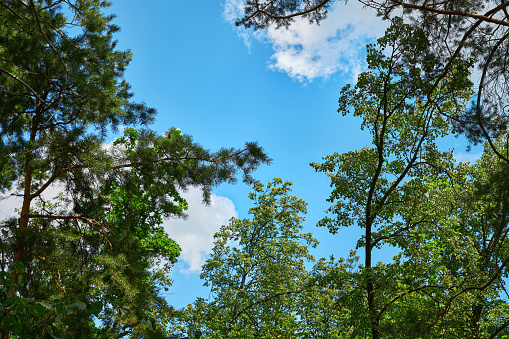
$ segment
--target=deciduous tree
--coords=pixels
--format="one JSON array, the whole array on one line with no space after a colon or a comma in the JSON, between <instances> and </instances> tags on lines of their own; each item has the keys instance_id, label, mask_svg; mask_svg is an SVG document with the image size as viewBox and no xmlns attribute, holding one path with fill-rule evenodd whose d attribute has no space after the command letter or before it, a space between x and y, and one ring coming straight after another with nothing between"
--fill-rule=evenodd
<instances>
[{"instance_id":1,"label":"deciduous tree","mask_svg":"<svg viewBox=\"0 0 509 339\"><path fill-rule=\"evenodd\" d=\"M376 47L369 44L367 54L368 70L360 74L357 83L353 88L345 87L339 100L339 112L345 115L351 112L362 119L362 127L371 133L373 146L342 154L335 154L325 157L323 163L311 165L319 172L323 172L331 179L332 193L328 200L332 205L328 210L333 216L322 219L318 225L328 227L331 233L335 234L343 227L356 225L364 229L364 235L356 247L364 249L364 264L361 268L361 279L357 288L364 290L365 302L359 302L359 308L367 307L364 312L356 310L358 320L354 332L356 337L382 338L390 334L402 337L418 330L409 325L408 320L412 316L400 313L400 318L406 325L403 332L397 332L391 312L395 306L391 301L402 287L400 277L406 276L398 263L374 263L374 250L386 244L404 249L414 236L414 229L420 222L408 223L401 217L411 211L422 196L424 177L443 177L451 163L451 153L439 151L434 140L451 132L451 121L445 118L463 109L471 94L468 67L463 63L454 64L455 71L444 78L442 67L431 50L426 36L422 30L412 28L396 18L384 37L379 39ZM435 86L436 78L441 78L439 85Z\"/></svg>"},{"instance_id":2,"label":"deciduous tree","mask_svg":"<svg viewBox=\"0 0 509 339\"><path fill-rule=\"evenodd\" d=\"M212 290L213 300L209 302L200 298L184 312L180 329L192 332L199 330L208 338L237 338L258 337L262 338L299 337L302 331L299 319L301 294L305 291L304 287L308 279L308 273L305 266L314 260L308 251L308 246L316 247L317 241L308 233L301 233L306 205L304 201L289 195L291 183L275 179L266 185L257 182L249 196L255 205L249 211L253 218L243 219L232 219L228 225L224 225L215 236L213 252L203 267L201 277Z\"/></svg>"}]
</instances>

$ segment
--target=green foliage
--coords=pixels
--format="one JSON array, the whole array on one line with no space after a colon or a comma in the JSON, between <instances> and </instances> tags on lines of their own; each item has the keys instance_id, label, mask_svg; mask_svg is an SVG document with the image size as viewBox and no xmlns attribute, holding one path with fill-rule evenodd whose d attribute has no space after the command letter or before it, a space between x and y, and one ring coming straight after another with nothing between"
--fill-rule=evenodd
<instances>
[{"instance_id":1,"label":"green foliage","mask_svg":"<svg viewBox=\"0 0 509 339\"><path fill-rule=\"evenodd\" d=\"M312 262L313 258L308 251L308 246L316 247L317 241L308 233L304 234L300 233L304 217L300 215L306 212L306 203L294 196L289 196L291 183L276 179L266 185L255 183L249 196L255 205L249 211L253 219L233 219L216 234L213 253L203 267L202 277L207 285L211 287L214 298L211 302L199 299L184 312L182 322L174 330L187 331L190 335L198 329L208 338L240 338L255 337L272 338L298 335L300 328L298 319L299 307L295 300L299 298L307 279L306 264Z\"/></svg>"},{"instance_id":2,"label":"green foliage","mask_svg":"<svg viewBox=\"0 0 509 339\"><path fill-rule=\"evenodd\" d=\"M45 338L49 335L59 338L73 338L69 330L76 325L73 315L78 314L83 317L98 316L102 308L102 302L89 298L80 299L75 297L65 297L58 300L50 301L40 301L16 295L10 296L11 291L17 287L10 273L5 271L0 271L0 296L2 315L2 319L0 323L0 333L4 335L11 333L21 338ZM9 270L11 272L23 273L24 268L22 263L17 262L10 265Z\"/></svg>"},{"instance_id":3,"label":"green foliage","mask_svg":"<svg viewBox=\"0 0 509 339\"><path fill-rule=\"evenodd\" d=\"M443 117L455 117L462 112L472 94L468 77L468 64L452 64L452 71L445 76L421 32L394 19L393 25L378 43L385 53L368 46L368 71L361 74L355 88L345 87L340 98L340 112L346 114L350 112L362 118L362 128L368 129L373 138L373 146L356 151L328 156L322 164L311 164L317 170L330 176L333 189L329 200L334 205L327 211L335 216L327 217L318 222L335 234L341 227L357 225L366 230L356 247L364 249L364 265L351 277L359 281L351 295L359 304L348 309L364 322L351 322L355 337L390 338L428 338L493 337L506 332L507 319L500 316L508 306L503 294L506 282L501 278L506 270L506 178L497 173L507 173L507 165L487 143L483 157L476 165L456 164L452 158L452 152L440 152L435 144L436 139L454 132L455 122ZM392 246L400 251L391 263L373 263L374 250L385 245ZM495 149L505 152L505 145L497 141Z\"/></svg>"},{"instance_id":4,"label":"green foliage","mask_svg":"<svg viewBox=\"0 0 509 339\"><path fill-rule=\"evenodd\" d=\"M368 70L360 74L357 84L352 90L349 85L343 88L339 102L339 112L345 115L351 113L362 118L362 129L368 129L372 136L373 146L342 154L335 154L325 157L323 164L311 164L317 171L326 173L331 179L333 190L328 201L334 204L329 210L336 218L324 218L319 222L319 226L327 226L332 233L337 232L339 228L357 223L362 227L379 219L390 223L405 204L411 203L420 197L419 189L425 176L443 176L452 153L438 151L434 142L436 138L446 135L451 131L450 125L437 110L452 115L466 104L471 92L469 88L468 73L464 66L459 67L454 77L444 79L431 97L426 96L427 88L440 73L437 61L428 53L426 40L421 31L416 31L396 19L385 36L378 41L378 49L368 45Z\"/></svg>"},{"instance_id":5,"label":"green foliage","mask_svg":"<svg viewBox=\"0 0 509 339\"><path fill-rule=\"evenodd\" d=\"M9 273L13 283L3 285L5 302L1 311L7 314L14 307L21 316L9 316L4 329L15 334L31 320L30 328L39 333L50 327L54 333L76 337L118 338L127 335L134 337L165 337L165 324L172 315L173 310L159 293L169 288L171 281L167 276L181 249L162 228L163 217L183 217L188 204L179 194L190 187L201 188L205 202L209 202L211 187L225 182L234 183L240 171L245 182L252 183L251 173L262 163L269 163L270 159L256 143L246 143L244 149L221 149L214 153L193 142L192 138L173 128L161 137L148 129L133 129L153 122L156 111L132 100L129 84L124 80L124 73L131 57L130 51L118 51L113 35L120 29L111 23L113 16L104 15L108 2L96 0L62 1L2 1L0 9L0 190L22 197L18 218L1 220L2 263L21 263L25 269ZM120 126L125 126L124 134L111 145L103 144L109 131L117 132ZM100 310L96 303L92 313L82 307L96 295L101 304ZM65 303L66 318L75 322L72 328L58 318ZM52 188L63 193L53 200L43 194ZM91 319L95 313L103 324L99 329ZM33 306L35 311L22 311ZM49 311L42 313L40 305Z\"/></svg>"},{"instance_id":6,"label":"green foliage","mask_svg":"<svg viewBox=\"0 0 509 339\"><path fill-rule=\"evenodd\" d=\"M368 70L360 75L354 89L347 86L343 89L339 102L339 112L345 114L351 113L362 118L362 128L371 132L373 146L342 154L327 155L323 164L311 164L317 171L326 173L331 180L332 192L328 201L334 204L327 211L334 215L321 220L318 226L327 226L332 233L338 233L341 227L356 225L364 228L364 236L358 241L357 248L364 248L364 264L356 274L358 283L353 294L359 298L358 306L351 310L364 322L353 325L355 336L378 338L385 337L408 338L429 334L429 329L448 318L443 316L454 307L437 307L437 303L447 305L448 296L444 291L460 281L435 281L444 271L436 260L445 256L435 253L428 257L424 253L412 260L400 255L391 263L373 263L374 250L388 244L404 252L409 248L422 248L420 230L428 225L430 219L422 215L422 211L437 211L433 203L422 210L420 205L429 197L428 183L448 186L455 169L451 152L440 152L434 141L454 131L451 120L443 118L456 116L466 105L471 95L468 64L453 64L454 71L444 78L440 63L435 57L423 32L405 24L396 18L384 37L378 40L377 48L368 45ZM465 245L456 234L448 234L455 247ZM464 331L450 332L460 338L468 332ZM440 236L435 245L446 246ZM461 299L464 304L471 303L465 295ZM466 246L461 252L470 252ZM434 337L440 336L434 331Z\"/></svg>"}]
</instances>

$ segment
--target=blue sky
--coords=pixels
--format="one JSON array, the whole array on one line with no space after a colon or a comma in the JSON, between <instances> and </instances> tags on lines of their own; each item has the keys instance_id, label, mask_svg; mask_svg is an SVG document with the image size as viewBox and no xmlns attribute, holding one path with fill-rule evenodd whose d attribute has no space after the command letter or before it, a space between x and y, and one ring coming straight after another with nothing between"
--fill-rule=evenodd
<instances>
[{"instance_id":1,"label":"blue sky","mask_svg":"<svg viewBox=\"0 0 509 339\"><path fill-rule=\"evenodd\" d=\"M337 102L342 86L353 82L364 66L365 45L382 35L387 25L371 11L365 10L355 1L333 8L328 17L320 26L309 26L307 21L297 20L290 28L253 33L236 29L232 21L239 11L243 0L205 0L183 1L154 0L143 2L132 0L115 0L109 11L118 17L113 21L123 29L117 35L120 49L133 51L133 59L125 75L137 100L145 102L159 111L156 122L149 127L162 134L173 126L193 136L195 141L212 150L224 147L242 147L246 141L258 141L273 160L272 166L259 167L254 177L264 183L277 177L294 182L293 194L309 203L304 230L312 233L321 243L312 253L318 258L347 256L361 235L360 229L353 227L341 230L335 236L315 225L329 206L326 201L330 192L329 181L325 175L315 172L308 163L319 162L323 156L359 149L370 143L370 136L360 130L360 119L337 114ZM199 278L201 265L210 253L215 232L232 217L246 218L251 202L247 196L251 188L242 183L223 186L215 188L211 206L202 205L200 191L191 190L184 195L190 204L187 220L170 219L165 221L164 228L184 249L171 275L174 284L166 296L170 304L179 308L191 303L198 297L209 298L209 291ZM460 161L474 161L482 149L476 146L471 153L466 153L464 140L450 137L439 146L455 148L455 158ZM0 204L0 215L11 216L20 203L19 197L11 197ZM374 261L388 261L395 252L386 248L375 253ZM60 191L57 187L49 190L49 197Z\"/></svg>"},{"instance_id":2,"label":"blue sky","mask_svg":"<svg viewBox=\"0 0 509 339\"><path fill-rule=\"evenodd\" d=\"M118 15L114 22L123 30L117 35L120 49L130 49L134 55L126 76L132 87L136 100L145 102L159 111L156 122L151 128L161 133L174 126L193 136L196 141L213 151L223 147L241 147L245 141L258 141L273 159L273 165L261 167L255 174L256 178L265 183L275 177L294 182L293 194L302 198L309 204L305 227L321 242L314 254L318 257L331 255L345 256L353 249L360 234L358 229L341 230L338 235L330 235L326 229L318 229L315 224L328 206L325 200L330 193L329 180L322 174L318 174L309 166L309 162L319 162L323 156L336 152L341 153L361 148L371 142L368 135L360 131L359 120L336 113L340 88L353 81L364 65L364 46L382 34L386 25L371 11L364 10L355 2L334 9L320 27L310 26L304 21L297 21L289 30L281 29L255 33L238 30L231 22L240 9L241 0L214 1L206 0L184 1L153 0L149 2L118 0L113 2L111 12ZM209 294L199 277L199 268L212 246L212 235L232 216L244 218L251 204L246 194L251 190L245 184L223 185L215 189L212 206L201 205L199 192L192 190L186 194L190 207L188 220L167 220L164 228L183 246L183 253L171 276L175 283L167 296L169 302L176 307L182 307L200 297L208 298ZM390 252L380 252L379 260L386 260ZM454 145L462 151L461 140L453 140Z\"/></svg>"},{"instance_id":3,"label":"blue sky","mask_svg":"<svg viewBox=\"0 0 509 339\"><path fill-rule=\"evenodd\" d=\"M277 177L294 182L293 194L309 203L304 230L312 233L321 243L312 253L318 258L347 256L361 235L360 229L352 227L333 235L315 225L329 206L326 200L330 194L329 180L325 175L314 172L309 163L320 162L323 156L359 149L370 143L370 135L360 130L360 119L337 114L337 102L342 86L353 82L364 66L365 45L382 35L387 25L371 11L365 10L355 1L334 7L320 26L311 26L304 20L298 20L288 29L253 32L240 30L233 25L233 20L241 8L243 0L148 1L116 0L108 11L118 16L113 22L122 28L117 35L119 49L132 51L133 59L125 74L137 101L142 101L159 112L155 123L149 127L162 134L173 126L192 136L195 141L212 150L227 147L241 148L246 141L258 141L273 160L272 165L259 167L254 177L264 183ZM209 291L199 278L200 268L212 248L214 233L232 217L246 218L251 202L248 198L249 187L241 182L235 185L223 185L214 189L211 206L202 205L200 191L193 189L183 195L189 201L188 220L171 219L164 222L165 229L182 247L181 256L171 275L174 284L166 296L170 304L179 308L191 303L198 297L209 298ZM457 160L463 161L474 160L479 154L479 147L466 154L463 140L450 137L441 146L454 147ZM0 204L0 215L13 215L20 202L19 198L11 197ZM395 252L383 248L375 254L374 260L388 261ZM48 191L49 197L59 191L57 186Z\"/></svg>"}]
</instances>

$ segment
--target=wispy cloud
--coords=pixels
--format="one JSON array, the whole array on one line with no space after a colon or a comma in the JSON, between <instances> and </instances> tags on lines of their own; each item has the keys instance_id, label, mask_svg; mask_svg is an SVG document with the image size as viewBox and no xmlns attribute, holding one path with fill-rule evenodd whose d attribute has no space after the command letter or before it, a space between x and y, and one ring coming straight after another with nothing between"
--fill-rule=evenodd
<instances>
[{"instance_id":1,"label":"wispy cloud","mask_svg":"<svg viewBox=\"0 0 509 339\"><path fill-rule=\"evenodd\" d=\"M373 11L363 9L359 2L351 1L348 5L338 4L331 9L326 20L322 21L320 25L310 25L307 19L297 18L288 29L283 28L277 29L272 27L263 32L256 33L242 28L237 28L237 33L249 48L253 39L270 44L274 52L269 63L269 68L286 73L291 77L301 82L312 81L317 78L327 78L338 71L342 72L355 79L360 72L364 65L364 57L363 53L366 43L382 35L388 24L375 16ZM225 20L231 23L243 13L244 1L240 0L226 0L223 13Z\"/></svg>"},{"instance_id":2,"label":"wispy cloud","mask_svg":"<svg viewBox=\"0 0 509 339\"><path fill-rule=\"evenodd\" d=\"M208 254L210 254L213 246L213 236L219 230L221 226L228 223L230 218L238 216L233 202L227 198L213 194L211 197L211 204L208 206L202 204L202 198L201 191L197 189L190 189L188 192L183 194L189 205L188 213L189 217L187 220L177 219L172 219L165 221L164 227L169 236L177 242L182 249L181 255L179 258L183 263L178 264L181 273L192 273L199 272Z\"/></svg>"}]
</instances>

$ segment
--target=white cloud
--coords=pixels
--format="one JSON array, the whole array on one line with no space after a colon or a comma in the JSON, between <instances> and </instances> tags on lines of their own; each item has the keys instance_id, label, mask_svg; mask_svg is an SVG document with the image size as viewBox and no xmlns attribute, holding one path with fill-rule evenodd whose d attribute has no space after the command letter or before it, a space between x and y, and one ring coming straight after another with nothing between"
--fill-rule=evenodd
<instances>
[{"instance_id":1,"label":"white cloud","mask_svg":"<svg viewBox=\"0 0 509 339\"><path fill-rule=\"evenodd\" d=\"M2 217L0 221L13 217L19 217L19 213L15 212L16 209L22 210L21 209L23 201L23 197L15 194L19 194L21 192L16 192L14 189L1 195L0 196L0 214ZM45 191L41 194L41 198L45 200L45 201L49 201L57 197L63 190L63 186L58 184L47 186ZM37 199L33 201L34 205L37 201Z\"/></svg>"},{"instance_id":2,"label":"white cloud","mask_svg":"<svg viewBox=\"0 0 509 339\"><path fill-rule=\"evenodd\" d=\"M2 215L2 219L6 219L17 216L17 213L15 213L15 209L21 209L22 201L22 197L18 196L14 196L10 194L14 192L8 192L0 198L0 215Z\"/></svg>"},{"instance_id":3,"label":"white cloud","mask_svg":"<svg viewBox=\"0 0 509 339\"><path fill-rule=\"evenodd\" d=\"M182 250L179 260L183 262L178 264L182 273L192 273L199 272L207 256L211 252L213 245L213 236L221 227L229 222L230 218L238 216L232 201L225 197L212 194L211 199L211 204L208 206L202 204L202 195L199 189L192 188L187 192L182 195L187 201L189 205L188 211L189 217L187 220L179 219L170 219L165 221L163 225L167 233L181 246ZM0 197L0 214L4 220L10 217L20 217L15 211L16 208L21 209L22 197L10 195L11 191ZM44 199L48 200L58 195L63 190L56 185L51 185L44 193Z\"/></svg>"},{"instance_id":4,"label":"white cloud","mask_svg":"<svg viewBox=\"0 0 509 339\"><path fill-rule=\"evenodd\" d=\"M182 273L192 273L199 272L205 261L207 255L211 252L213 245L213 236L219 230L221 226L228 223L230 218L238 216L232 201L225 197L214 195L211 196L211 204L208 206L202 204L202 195L199 189L192 188L188 192L183 194L189 205L188 213L189 217L187 220L177 219L170 219L165 221L163 225L168 235L179 244L182 250L179 260L183 260L184 264L178 264Z\"/></svg>"},{"instance_id":5,"label":"white cloud","mask_svg":"<svg viewBox=\"0 0 509 339\"><path fill-rule=\"evenodd\" d=\"M241 16L244 10L244 1L242 0L227 0L224 5L223 17L229 22L232 23L239 17Z\"/></svg>"},{"instance_id":6,"label":"white cloud","mask_svg":"<svg viewBox=\"0 0 509 339\"><path fill-rule=\"evenodd\" d=\"M238 33L249 48L251 38L271 44L274 52L269 63L269 68L287 73L291 77L302 82L311 81L318 77L326 78L339 71L343 72L355 79L360 72L364 64L363 51L367 42L382 35L389 24L377 17L373 10L365 10L359 2L351 1L346 5L339 3L331 9L326 20L322 21L320 25L310 24L307 19L297 18L288 29L271 27L261 34L239 28ZM242 15L244 4L243 0L226 0L224 14L224 18L231 23L238 17Z\"/></svg>"},{"instance_id":7,"label":"white cloud","mask_svg":"<svg viewBox=\"0 0 509 339\"><path fill-rule=\"evenodd\" d=\"M237 18L241 16L244 11L244 0L226 0L224 7L223 16L226 21L233 24ZM258 33L243 29L237 28L236 30L237 34L243 41L250 52L251 48L251 42L253 38L260 39L263 37L263 33Z\"/></svg>"},{"instance_id":8,"label":"white cloud","mask_svg":"<svg viewBox=\"0 0 509 339\"><path fill-rule=\"evenodd\" d=\"M482 155L483 152L475 153L468 153L458 152L454 152L453 156L456 161L459 162L469 162L472 164L476 163L476 161L480 159Z\"/></svg>"}]
</instances>

